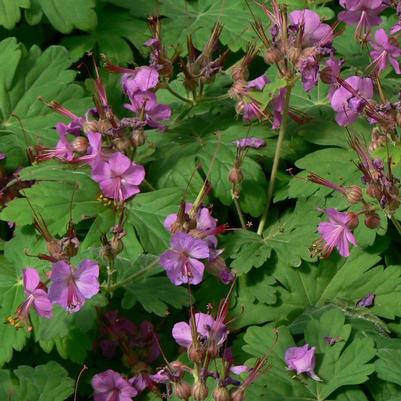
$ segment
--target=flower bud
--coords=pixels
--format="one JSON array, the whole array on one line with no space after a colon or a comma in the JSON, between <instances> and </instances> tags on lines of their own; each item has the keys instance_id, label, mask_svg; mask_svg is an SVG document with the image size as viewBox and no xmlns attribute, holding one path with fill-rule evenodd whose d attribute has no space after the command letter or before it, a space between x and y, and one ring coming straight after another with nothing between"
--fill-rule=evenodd
<instances>
[{"instance_id":1,"label":"flower bud","mask_svg":"<svg viewBox=\"0 0 401 401\"><path fill-rule=\"evenodd\" d=\"M239 388L235 390L232 393L231 397L231 401L243 401L244 399L244 389Z\"/></svg>"},{"instance_id":2,"label":"flower bud","mask_svg":"<svg viewBox=\"0 0 401 401\"><path fill-rule=\"evenodd\" d=\"M278 48L274 47L269 48L264 54L264 60L265 60L267 64L275 64L282 60L283 59L283 55L281 51Z\"/></svg>"},{"instance_id":3,"label":"flower bud","mask_svg":"<svg viewBox=\"0 0 401 401\"><path fill-rule=\"evenodd\" d=\"M381 199L382 195L380 189L375 186L377 185L371 184L369 186L368 184L367 191L368 195L379 200Z\"/></svg>"},{"instance_id":4,"label":"flower bud","mask_svg":"<svg viewBox=\"0 0 401 401\"><path fill-rule=\"evenodd\" d=\"M234 167L230 170L229 177L229 181L233 184L238 184L242 182L244 177L242 172L240 168Z\"/></svg>"},{"instance_id":5,"label":"flower bud","mask_svg":"<svg viewBox=\"0 0 401 401\"><path fill-rule=\"evenodd\" d=\"M247 81L249 77L249 72L247 68L241 65L236 65L238 66L234 66L232 70L232 74L231 74L234 81Z\"/></svg>"},{"instance_id":6,"label":"flower bud","mask_svg":"<svg viewBox=\"0 0 401 401\"><path fill-rule=\"evenodd\" d=\"M77 136L72 143L73 150L79 153L84 153L87 151L88 147L88 140L86 137L82 136Z\"/></svg>"},{"instance_id":7,"label":"flower bud","mask_svg":"<svg viewBox=\"0 0 401 401\"><path fill-rule=\"evenodd\" d=\"M237 103L235 107L235 110L237 114L241 114L243 112L244 108L244 103L242 100L238 102Z\"/></svg>"},{"instance_id":8,"label":"flower bud","mask_svg":"<svg viewBox=\"0 0 401 401\"><path fill-rule=\"evenodd\" d=\"M205 356L205 351L198 345L193 344L189 347L188 352L188 356L191 361L195 363L201 363L203 360Z\"/></svg>"},{"instance_id":9,"label":"flower bud","mask_svg":"<svg viewBox=\"0 0 401 401\"><path fill-rule=\"evenodd\" d=\"M206 399L208 395L208 390L207 386L203 383L202 382L198 382L196 383L195 383L192 389L192 397L193 397L195 401L202 401Z\"/></svg>"},{"instance_id":10,"label":"flower bud","mask_svg":"<svg viewBox=\"0 0 401 401\"><path fill-rule=\"evenodd\" d=\"M231 399L229 391L224 387L217 387L213 392L213 399L216 401L230 401Z\"/></svg>"},{"instance_id":11,"label":"flower bud","mask_svg":"<svg viewBox=\"0 0 401 401\"><path fill-rule=\"evenodd\" d=\"M344 194L349 203L354 204L355 204L361 201L362 199L362 191L360 187L356 185L351 186L347 187L346 186Z\"/></svg>"},{"instance_id":12,"label":"flower bud","mask_svg":"<svg viewBox=\"0 0 401 401\"><path fill-rule=\"evenodd\" d=\"M379 227L381 221L379 215L375 213L371 213L373 214L370 214L365 217L365 221L364 221L366 226L371 229L375 229L375 228Z\"/></svg>"},{"instance_id":13,"label":"flower bud","mask_svg":"<svg viewBox=\"0 0 401 401\"><path fill-rule=\"evenodd\" d=\"M116 255L123 251L124 245L121 239L113 237L110 242L110 245L112 250L114 254L115 255Z\"/></svg>"},{"instance_id":14,"label":"flower bud","mask_svg":"<svg viewBox=\"0 0 401 401\"><path fill-rule=\"evenodd\" d=\"M298 61L300 56L300 52L298 48L294 47L292 47L288 49L288 54L287 52L288 57L290 60L294 65L297 64Z\"/></svg>"},{"instance_id":15,"label":"flower bud","mask_svg":"<svg viewBox=\"0 0 401 401\"><path fill-rule=\"evenodd\" d=\"M90 132L97 132L97 121L85 121L82 127L85 134L87 134Z\"/></svg>"},{"instance_id":16,"label":"flower bud","mask_svg":"<svg viewBox=\"0 0 401 401\"><path fill-rule=\"evenodd\" d=\"M56 240L51 240L46 243L49 254L53 257L57 259L59 259L63 256L63 252L62 250L60 241Z\"/></svg>"},{"instance_id":17,"label":"flower bud","mask_svg":"<svg viewBox=\"0 0 401 401\"><path fill-rule=\"evenodd\" d=\"M171 368L174 370L174 375L179 377L182 378L184 374L185 369L185 365L180 361L178 360L176 360L170 363Z\"/></svg>"},{"instance_id":18,"label":"flower bud","mask_svg":"<svg viewBox=\"0 0 401 401\"><path fill-rule=\"evenodd\" d=\"M331 67L326 67L321 70L319 75L322 82L326 84L331 84L336 81L336 78Z\"/></svg>"},{"instance_id":19,"label":"flower bud","mask_svg":"<svg viewBox=\"0 0 401 401\"><path fill-rule=\"evenodd\" d=\"M183 381L182 382L176 383L173 384L173 390L174 394L178 399L185 400L185 401L189 399L191 395L191 386L187 383Z\"/></svg>"},{"instance_id":20,"label":"flower bud","mask_svg":"<svg viewBox=\"0 0 401 401\"><path fill-rule=\"evenodd\" d=\"M353 212L348 212L347 214L349 218L347 225L348 228L352 230L353 229L357 227L359 223L359 218L357 214Z\"/></svg>"},{"instance_id":21,"label":"flower bud","mask_svg":"<svg viewBox=\"0 0 401 401\"><path fill-rule=\"evenodd\" d=\"M146 137L145 137L143 129L136 129L138 130L134 130L131 139L131 143L132 141L133 146L138 147L142 146L145 143Z\"/></svg>"},{"instance_id":22,"label":"flower bud","mask_svg":"<svg viewBox=\"0 0 401 401\"><path fill-rule=\"evenodd\" d=\"M131 142L128 138L124 137L118 137L114 139L113 142L114 145L117 150L123 152L131 147Z\"/></svg>"}]
</instances>

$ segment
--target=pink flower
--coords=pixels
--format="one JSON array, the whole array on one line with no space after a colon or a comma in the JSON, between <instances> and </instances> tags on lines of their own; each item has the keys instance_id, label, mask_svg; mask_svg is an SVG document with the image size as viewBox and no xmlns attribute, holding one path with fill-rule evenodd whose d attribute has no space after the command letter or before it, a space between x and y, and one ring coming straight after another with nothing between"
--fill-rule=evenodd
<instances>
[{"instance_id":1,"label":"pink flower","mask_svg":"<svg viewBox=\"0 0 401 401\"><path fill-rule=\"evenodd\" d=\"M375 35L375 40L372 44L373 49L370 53L373 60L372 64L376 66L377 71L379 72L385 69L389 62L393 67L397 74L401 74L400 67L397 58L401 57L401 50L398 45L395 39L389 38L384 29L379 29Z\"/></svg>"},{"instance_id":2,"label":"pink flower","mask_svg":"<svg viewBox=\"0 0 401 401\"><path fill-rule=\"evenodd\" d=\"M76 312L80 310L86 299L90 299L99 292L99 267L97 263L88 259L83 260L76 269L64 261L60 261L53 264L51 276L52 284L49 291L49 296L52 303L58 304L70 312Z\"/></svg>"},{"instance_id":3,"label":"pink flower","mask_svg":"<svg viewBox=\"0 0 401 401\"><path fill-rule=\"evenodd\" d=\"M335 209L330 208L325 210L326 213L329 218L329 222L321 222L318 227L319 232L325 242L325 246L323 250L323 254L328 255L336 248L341 256L346 257L350 255L349 248L349 243L350 243L356 246L356 240L350 229L351 222L351 216L347 213L339 212Z\"/></svg>"},{"instance_id":4,"label":"pink flower","mask_svg":"<svg viewBox=\"0 0 401 401\"><path fill-rule=\"evenodd\" d=\"M263 110L261 110L258 102L253 100L250 95L249 100L242 102L243 106L243 120L247 122L263 117ZM263 91L263 90L267 83L269 83L269 79L265 75L261 75L255 79L248 82L245 91L245 95L250 90ZM244 99L247 99L246 95Z\"/></svg>"},{"instance_id":5,"label":"pink flower","mask_svg":"<svg viewBox=\"0 0 401 401\"><path fill-rule=\"evenodd\" d=\"M232 142L240 149L249 148L254 148L256 149L265 146L265 142L263 139L255 137L246 137Z\"/></svg>"},{"instance_id":6,"label":"pink flower","mask_svg":"<svg viewBox=\"0 0 401 401\"><path fill-rule=\"evenodd\" d=\"M137 390L125 379L118 373L110 369L95 375L92 379L91 383L94 390L94 401L132 401L132 398L138 394Z\"/></svg>"},{"instance_id":7,"label":"pink flower","mask_svg":"<svg viewBox=\"0 0 401 401\"><path fill-rule=\"evenodd\" d=\"M381 19L379 15L386 7L382 0L340 0L340 5L346 10L339 13L338 19L350 25L358 24L359 25L363 25L368 28L372 26L378 25L381 23Z\"/></svg>"},{"instance_id":8,"label":"pink flower","mask_svg":"<svg viewBox=\"0 0 401 401\"><path fill-rule=\"evenodd\" d=\"M96 164L92 171L92 179L97 182L98 182L102 191L105 196L118 202L122 202L140 192L139 186L142 182L145 176L145 171L143 166L136 164L123 154L118 152L112 154L107 161L101 160Z\"/></svg>"},{"instance_id":9,"label":"pink flower","mask_svg":"<svg viewBox=\"0 0 401 401\"><path fill-rule=\"evenodd\" d=\"M122 84L124 92L130 97L132 97L138 92L144 92L154 88L157 86L159 79L159 75L158 71L154 68L147 66L142 66L137 68L131 73L127 73L123 74L122 79Z\"/></svg>"},{"instance_id":10,"label":"pink flower","mask_svg":"<svg viewBox=\"0 0 401 401\"><path fill-rule=\"evenodd\" d=\"M196 313L194 316L195 320L196 330L200 338L200 342L203 343L207 341L214 341L217 346L221 346L226 341L228 334L228 330L225 325L214 320L212 316L202 313ZM192 329L191 323L189 324L185 322L180 322L175 324L172 330L172 334L176 342L180 345L186 348L190 347L192 343Z\"/></svg>"},{"instance_id":11,"label":"pink flower","mask_svg":"<svg viewBox=\"0 0 401 401\"><path fill-rule=\"evenodd\" d=\"M285 361L289 370L295 370L297 375L304 373L308 375L314 380L321 381L314 371L315 367L315 347L311 347L310 350L308 344L303 345L305 346L299 347L292 347L288 348L285 354Z\"/></svg>"},{"instance_id":12,"label":"pink flower","mask_svg":"<svg viewBox=\"0 0 401 401\"><path fill-rule=\"evenodd\" d=\"M333 32L331 27L327 24L321 23L320 16L316 13L307 9L302 10L296 10L291 12L288 16L289 24L297 26L298 28L302 26L303 27L302 42L302 47L310 47L318 45L323 46L329 44L333 39Z\"/></svg>"},{"instance_id":13,"label":"pink flower","mask_svg":"<svg viewBox=\"0 0 401 401\"><path fill-rule=\"evenodd\" d=\"M373 84L371 78L363 78L356 76L351 76L344 81L345 85L335 90L330 100L333 110L336 111L336 121L341 126L345 126L351 124L356 121L356 120L366 104L373 96Z\"/></svg>"},{"instance_id":14,"label":"pink flower","mask_svg":"<svg viewBox=\"0 0 401 401\"><path fill-rule=\"evenodd\" d=\"M40 316L49 319L52 317L52 305L48 296L45 285L41 283L39 273L33 268L30 267L23 270L23 281L24 291L26 298L22 305L18 307L17 312L18 319L22 322L27 322L29 319L29 311L32 305L39 315Z\"/></svg>"},{"instance_id":15,"label":"pink flower","mask_svg":"<svg viewBox=\"0 0 401 401\"><path fill-rule=\"evenodd\" d=\"M171 248L160 256L160 263L165 270L169 278L173 284L178 285L189 283L194 285L198 284L202 281L205 267L203 263L198 259L205 259L209 257L210 253L208 243L205 241L195 238L188 234L181 232L177 232L171 239Z\"/></svg>"}]
</instances>

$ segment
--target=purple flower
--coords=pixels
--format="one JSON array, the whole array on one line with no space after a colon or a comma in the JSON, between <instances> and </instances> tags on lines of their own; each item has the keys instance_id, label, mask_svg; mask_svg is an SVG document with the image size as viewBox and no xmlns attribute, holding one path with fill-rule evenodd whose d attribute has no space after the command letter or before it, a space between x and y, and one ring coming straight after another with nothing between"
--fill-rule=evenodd
<instances>
[{"instance_id":1,"label":"purple flower","mask_svg":"<svg viewBox=\"0 0 401 401\"><path fill-rule=\"evenodd\" d=\"M205 265L197 259L205 259L209 257L210 253L208 243L205 241L195 238L188 234L182 232L178 232L171 237L171 248L160 256L160 263L165 270L169 278L173 284L178 285L189 283L194 285L198 284L202 281Z\"/></svg>"},{"instance_id":2,"label":"purple flower","mask_svg":"<svg viewBox=\"0 0 401 401\"><path fill-rule=\"evenodd\" d=\"M318 227L319 232L325 242L323 253L325 255L329 255L335 247L342 256L346 257L350 255L349 248L349 243L350 243L356 246L356 240L349 227L351 220L349 213L340 212L332 208L324 210L329 218L329 222L321 222Z\"/></svg>"},{"instance_id":3,"label":"purple flower","mask_svg":"<svg viewBox=\"0 0 401 401\"><path fill-rule=\"evenodd\" d=\"M1 152L0 153L0 160L3 160L7 158L5 157L7 157L5 153Z\"/></svg>"},{"instance_id":4,"label":"purple flower","mask_svg":"<svg viewBox=\"0 0 401 401\"><path fill-rule=\"evenodd\" d=\"M302 47L309 47L318 45L322 46L330 43L333 39L333 32L331 27L327 24L321 23L319 15L311 10L306 9L304 10L296 10L288 14L289 23L298 27L298 30L301 25L303 30L302 39Z\"/></svg>"},{"instance_id":5,"label":"purple flower","mask_svg":"<svg viewBox=\"0 0 401 401\"><path fill-rule=\"evenodd\" d=\"M228 328L222 323L215 321L212 316L202 313L196 313L194 316L195 320L196 330L202 344L207 341L213 341L219 347L226 341L228 334ZM192 325L185 322L180 322L175 324L172 330L172 334L176 342L180 345L188 349L192 344Z\"/></svg>"},{"instance_id":6,"label":"purple flower","mask_svg":"<svg viewBox=\"0 0 401 401\"><path fill-rule=\"evenodd\" d=\"M26 298L22 305L17 308L17 313L18 319L22 322L27 322L29 319L29 311L32 305L37 313L42 317L49 319L52 317L52 305L46 291L46 287L40 281L39 273L33 268L30 267L23 270L23 281L24 291Z\"/></svg>"},{"instance_id":7,"label":"purple flower","mask_svg":"<svg viewBox=\"0 0 401 401\"><path fill-rule=\"evenodd\" d=\"M87 154L76 159L78 161L87 162L93 169L102 158L102 134L95 132L89 132L87 135L89 143L89 148L88 146Z\"/></svg>"},{"instance_id":8,"label":"purple flower","mask_svg":"<svg viewBox=\"0 0 401 401\"><path fill-rule=\"evenodd\" d=\"M319 64L318 60L314 56L310 56L301 59L299 63L299 70L301 74L304 91L308 92L314 88L318 82Z\"/></svg>"},{"instance_id":9,"label":"purple flower","mask_svg":"<svg viewBox=\"0 0 401 401\"><path fill-rule=\"evenodd\" d=\"M315 347L311 347L309 350L309 345L305 344L304 346L300 347L292 347L288 348L285 354L285 361L289 370L295 370L297 375L304 373L308 375L314 380L321 381L314 371L315 367Z\"/></svg>"},{"instance_id":10,"label":"purple flower","mask_svg":"<svg viewBox=\"0 0 401 401\"><path fill-rule=\"evenodd\" d=\"M283 88L279 90L279 94L273 99L272 104L274 117L272 127L274 129L279 129L281 125L282 118L282 114L284 109L285 97L286 97L287 89Z\"/></svg>"},{"instance_id":11,"label":"purple flower","mask_svg":"<svg viewBox=\"0 0 401 401\"><path fill-rule=\"evenodd\" d=\"M90 299L99 292L99 283L98 279L99 273L99 267L97 263L89 259L85 259L75 268L71 266L65 261L60 261L53 264L51 276L52 284L49 291L49 297L52 302L58 304L70 312L76 312L80 310L86 299Z\"/></svg>"},{"instance_id":12,"label":"purple flower","mask_svg":"<svg viewBox=\"0 0 401 401\"><path fill-rule=\"evenodd\" d=\"M91 383L94 390L94 401L132 401L132 398L138 394L137 390L125 379L118 373L110 369L95 375L92 379Z\"/></svg>"},{"instance_id":13,"label":"purple flower","mask_svg":"<svg viewBox=\"0 0 401 401\"><path fill-rule=\"evenodd\" d=\"M131 104L125 104L124 107L133 112L141 115L143 123L148 125L153 128L156 128L162 131L166 128L162 124L161 126L160 121L168 120L171 116L171 110L170 106L162 104L157 104L156 96L153 92L147 91L145 92L139 92L130 97Z\"/></svg>"},{"instance_id":14,"label":"purple flower","mask_svg":"<svg viewBox=\"0 0 401 401\"><path fill-rule=\"evenodd\" d=\"M350 25L363 25L367 28L377 25L381 24L381 18L378 16L386 7L382 0L340 0L340 5L346 10L338 13L338 19Z\"/></svg>"},{"instance_id":15,"label":"purple flower","mask_svg":"<svg viewBox=\"0 0 401 401\"><path fill-rule=\"evenodd\" d=\"M240 149L249 148L254 148L256 149L265 146L265 142L263 139L255 137L246 137L232 142L236 147Z\"/></svg>"},{"instance_id":16,"label":"purple flower","mask_svg":"<svg viewBox=\"0 0 401 401\"><path fill-rule=\"evenodd\" d=\"M263 90L266 85L266 84L270 82L267 76L266 75L262 75L252 80L247 83L246 89L251 90L255 89L253 90L263 91Z\"/></svg>"},{"instance_id":17,"label":"purple flower","mask_svg":"<svg viewBox=\"0 0 401 401\"><path fill-rule=\"evenodd\" d=\"M359 307L369 307L373 306L375 298L375 294L371 293L369 293L369 294L358 301L356 305Z\"/></svg>"},{"instance_id":18,"label":"purple flower","mask_svg":"<svg viewBox=\"0 0 401 401\"><path fill-rule=\"evenodd\" d=\"M330 100L333 110L336 111L336 121L341 126L345 126L355 122L359 114L367 103L373 96L373 84L371 78L363 78L356 76L351 76L344 81L347 87L342 86L334 91Z\"/></svg>"},{"instance_id":19,"label":"purple flower","mask_svg":"<svg viewBox=\"0 0 401 401\"><path fill-rule=\"evenodd\" d=\"M112 154L107 161L100 160L92 170L92 179L97 182L98 182L102 191L105 196L118 202L122 202L140 192L139 186L142 182L145 176L145 171L143 166L136 164L123 154L118 152Z\"/></svg>"},{"instance_id":20,"label":"purple flower","mask_svg":"<svg viewBox=\"0 0 401 401\"><path fill-rule=\"evenodd\" d=\"M258 102L252 99L252 96L245 96L250 90L263 91L266 84L270 82L268 78L263 74L255 79L248 82L246 86L244 96L245 94L244 101L240 103L243 105L242 113L243 111L243 120L247 122L263 117L263 112L260 108L260 106Z\"/></svg>"},{"instance_id":21,"label":"purple flower","mask_svg":"<svg viewBox=\"0 0 401 401\"><path fill-rule=\"evenodd\" d=\"M400 67L397 58L401 56L401 50L398 45L396 41L388 37L384 29L379 29L375 35L375 40L372 44L373 49L370 53L373 60L372 64L376 66L377 71L379 72L385 69L389 62L393 67L397 74L401 74Z\"/></svg>"},{"instance_id":22,"label":"purple flower","mask_svg":"<svg viewBox=\"0 0 401 401\"><path fill-rule=\"evenodd\" d=\"M228 284L232 282L235 278L235 276L227 266L223 259L219 256L224 250L217 250L210 247L210 254L209 259L206 264L206 270L211 274L215 276L224 284Z\"/></svg>"},{"instance_id":23,"label":"purple flower","mask_svg":"<svg viewBox=\"0 0 401 401\"><path fill-rule=\"evenodd\" d=\"M131 73L127 73L123 74L122 79L122 86L124 91L129 97L133 97L137 92L144 92L154 88L157 86L159 79L159 75L158 71L154 68L147 66L142 66L137 68Z\"/></svg>"}]
</instances>

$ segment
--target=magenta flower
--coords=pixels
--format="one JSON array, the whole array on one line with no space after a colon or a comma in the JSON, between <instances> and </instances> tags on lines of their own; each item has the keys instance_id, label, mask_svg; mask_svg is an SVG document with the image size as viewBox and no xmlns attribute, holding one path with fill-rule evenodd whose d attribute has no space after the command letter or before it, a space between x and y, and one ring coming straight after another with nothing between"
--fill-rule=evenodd
<instances>
[{"instance_id":1,"label":"magenta flower","mask_svg":"<svg viewBox=\"0 0 401 401\"><path fill-rule=\"evenodd\" d=\"M194 316L195 320L196 330L202 344L207 341L214 341L217 346L221 346L226 341L228 334L228 330L225 325L214 320L212 316L202 313L196 313ZM173 337L178 344L188 349L192 343L192 325L185 322L179 322L174 325L172 332Z\"/></svg>"},{"instance_id":2,"label":"magenta flower","mask_svg":"<svg viewBox=\"0 0 401 401\"><path fill-rule=\"evenodd\" d=\"M171 237L171 248L160 256L160 263L165 270L169 278L173 284L178 285L189 283L194 285L198 284L202 281L205 267L203 263L199 259L207 259L210 253L208 243L205 241L195 238L188 234L182 232L178 232Z\"/></svg>"},{"instance_id":3,"label":"magenta flower","mask_svg":"<svg viewBox=\"0 0 401 401\"><path fill-rule=\"evenodd\" d=\"M358 301L356 305L359 307L370 307L374 305L375 295L376 294L370 293L369 294Z\"/></svg>"},{"instance_id":4,"label":"magenta flower","mask_svg":"<svg viewBox=\"0 0 401 401\"><path fill-rule=\"evenodd\" d=\"M87 135L89 143L89 148L88 146L87 154L76 159L77 161L81 161L85 162L94 168L101 159L102 161L102 137L100 133L94 132L89 132Z\"/></svg>"},{"instance_id":5,"label":"magenta flower","mask_svg":"<svg viewBox=\"0 0 401 401\"><path fill-rule=\"evenodd\" d=\"M140 92L144 92L154 88L157 86L159 79L159 75L158 71L154 68L147 66L142 66L137 68L131 73L127 73L123 74L122 79L122 86L124 91L129 97L133 97L136 93Z\"/></svg>"},{"instance_id":6,"label":"magenta flower","mask_svg":"<svg viewBox=\"0 0 401 401\"><path fill-rule=\"evenodd\" d=\"M17 313L18 319L22 322L27 322L29 319L29 311L32 305L39 315L40 316L49 319L52 317L52 305L48 296L45 285L41 283L39 273L33 268L30 267L23 270L23 281L24 291L26 298L24 302L17 309Z\"/></svg>"},{"instance_id":7,"label":"magenta flower","mask_svg":"<svg viewBox=\"0 0 401 401\"><path fill-rule=\"evenodd\" d=\"M279 90L279 94L273 99L272 103L273 113L274 117L272 127L274 129L279 129L281 125L282 118L282 114L284 109L285 97L286 97L287 89L283 88Z\"/></svg>"},{"instance_id":8,"label":"magenta flower","mask_svg":"<svg viewBox=\"0 0 401 401\"><path fill-rule=\"evenodd\" d=\"M110 369L95 375L92 379L91 383L94 390L94 401L132 401L132 398L138 394L137 390L125 379L118 373Z\"/></svg>"},{"instance_id":9,"label":"magenta flower","mask_svg":"<svg viewBox=\"0 0 401 401\"><path fill-rule=\"evenodd\" d=\"M255 137L247 137L236 140L232 142L237 148L241 149L250 148L254 148L256 149L265 146L265 142L263 139Z\"/></svg>"},{"instance_id":10,"label":"magenta flower","mask_svg":"<svg viewBox=\"0 0 401 401\"><path fill-rule=\"evenodd\" d=\"M400 67L397 58L401 57L401 50L398 45L395 39L389 38L384 29L379 29L375 35L375 40L372 44L373 49L370 53L373 60L372 64L375 66L377 71L379 72L385 69L389 62L393 67L397 74L401 74Z\"/></svg>"},{"instance_id":11,"label":"magenta flower","mask_svg":"<svg viewBox=\"0 0 401 401\"><path fill-rule=\"evenodd\" d=\"M90 299L99 292L99 267L97 263L89 259L85 259L75 268L64 261L60 261L53 264L51 276L52 284L49 291L49 297L52 302L61 306L69 312L78 312L84 303L86 299Z\"/></svg>"},{"instance_id":12,"label":"magenta flower","mask_svg":"<svg viewBox=\"0 0 401 401\"><path fill-rule=\"evenodd\" d=\"M308 92L313 89L316 85L318 81L319 67L319 63L317 59L312 56L300 59L299 66L299 70L301 74L302 81L304 90Z\"/></svg>"},{"instance_id":13,"label":"magenta flower","mask_svg":"<svg viewBox=\"0 0 401 401\"><path fill-rule=\"evenodd\" d=\"M332 107L336 113L336 121L341 126L345 126L351 124L357 120L358 116L362 111L364 107L373 96L373 84L371 78L363 78L356 76L351 76L345 80L346 87L342 86L334 91L330 100Z\"/></svg>"},{"instance_id":14,"label":"magenta flower","mask_svg":"<svg viewBox=\"0 0 401 401\"><path fill-rule=\"evenodd\" d=\"M247 122L263 117L263 110L261 110L258 102L252 99L252 96L245 96L250 90L263 91L266 84L270 82L268 78L264 75L262 75L247 83L245 90L244 97L244 101L239 102L243 106L242 110L243 116L243 120Z\"/></svg>"},{"instance_id":15,"label":"magenta flower","mask_svg":"<svg viewBox=\"0 0 401 401\"><path fill-rule=\"evenodd\" d=\"M346 257L350 255L349 248L350 243L356 246L356 240L349 227L352 219L348 213L339 212L335 209L332 208L324 210L329 218L329 222L321 222L318 227L319 232L325 242L325 245L323 250L323 254L328 255L336 248L341 256Z\"/></svg>"},{"instance_id":16,"label":"magenta flower","mask_svg":"<svg viewBox=\"0 0 401 401\"><path fill-rule=\"evenodd\" d=\"M92 179L97 182L98 182L102 191L105 196L117 202L123 202L134 195L140 192L139 186L142 182L145 176L145 170L143 166L136 164L123 154L118 152L112 154L107 161L100 160L95 166L92 171Z\"/></svg>"},{"instance_id":17,"label":"magenta flower","mask_svg":"<svg viewBox=\"0 0 401 401\"><path fill-rule=\"evenodd\" d=\"M308 344L303 345L305 346L299 347L292 347L288 348L285 354L285 360L288 369L296 371L296 374L306 373L308 375L314 380L321 381L314 371L315 367L315 347L311 347L310 350Z\"/></svg>"},{"instance_id":18,"label":"magenta flower","mask_svg":"<svg viewBox=\"0 0 401 401\"><path fill-rule=\"evenodd\" d=\"M156 128L162 131L166 128L165 126L160 124L160 121L168 120L171 116L171 110L170 106L162 104L157 103L156 96L153 92L148 91L144 92L138 92L130 97L131 104L125 104L124 107L131 111L140 115L142 119L140 122L138 119L138 124L146 124L153 128Z\"/></svg>"},{"instance_id":19,"label":"magenta flower","mask_svg":"<svg viewBox=\"0 0 401 401\"><path fill-rule=\"evenodd\" d=\"M380 25L381 21L379 14L387 7L382 0L340 0L340 5L346 10L338 13L338 19L343 22L349 25L357 25L356 30L356 35L359 36L366 35L372 26Z\"/></svg>"},{"instance_id":20,"label":"magenta flower","mask_svg":"<svg viewBox=\"0 0 401 401\"><path fill-rule=\"evenodd\" d=\"M302 10L296 10L292 12L288 15L289 24L299 27L303 26L302 43L302 47L322 46L326 45L333 40L333 32L331 27L327 24L321 23L320 16L316 13L307 9Z\"/></svg>"}]
</instances>

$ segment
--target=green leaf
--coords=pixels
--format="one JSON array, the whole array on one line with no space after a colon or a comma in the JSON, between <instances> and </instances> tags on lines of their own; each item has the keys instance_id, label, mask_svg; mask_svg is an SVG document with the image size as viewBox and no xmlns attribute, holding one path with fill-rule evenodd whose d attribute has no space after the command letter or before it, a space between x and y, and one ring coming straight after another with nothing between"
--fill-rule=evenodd
<instances>
[{"instance_id":1,"label":"green leaf","mask_svg":"<svg viewBox=\"0 0 401 401\"><path fill-rule=\"evenodd\" d=\"M98 10L98 24L89 34L74 35L64 38L62 43L70 50L71 57L75 60L79 59L87 52L91 50L104 54L115 63L126 64L133 61L133 54L129 44L135 46L141 53L144 49L143 44L147 38L146 31L146 23L129 15L126 11L113 7L105 7Z\"/></svg>"},{"instance_id":2,"label":"green leaf","mask_svg":"<svg viewBox=\"0 0 401 401\"><path fill-rule=\"evenodd\" d=\"M21 15L21 8L27 8L31 5L29 0L0 0L0 25L5 27L7 29L12 29L20 19Z\"/></svg>"},{"instance_id":3,"label":"green leaf","mask_svg":"<svg viewBox=\"0 0 401 401\"><path fill-rule=\"evenodd\" d=\"M26 161L26 151L28 146L35 145L39 142L44 145L54 145L58 138L53 128L57 122L66 120L45 105L39 98L43 97L47 101L56 100L78 114L88 109L89 99L84 99L82 88L73 83L76 73L68 69L72 62L65 48L58 46L51 46L43 52L36 46L32 46L28 52L22 45L17 43L15 38L9 38L0 42L0 51L4 61L0 67L0 130L6 131L6 135L0 135L0 148L7 153L12 150L10 157L5 158L5 168L14 169L21 166L22 160Z\"/></svg>"},{"instance_id":4,"label":"green leaf","mask_svg":"<svg viewBox=\"0 0 401 401\"><path fill-rule=\"evenodd\" d=\"M185 49L186 37L191 34L195 46L199 49L202 48L209 38L214 25L218 20L224 27L221 37L221 42L235 52L241 49L245 49L249 41L253 40L255 35L250 24L253 18L245 0L232 0L229 2L224 1L206 0L190 3L184 0L165 0L160 7L160 14L169 17L163 26L163 36L167 43L172 43L180 45ZM261 8L251 3L249 5L256 16L263 17L263 13ZM267 19L264 15L265 22Z\"/></svg>"},{"instance_id":5,"label":"green leaf","mask_svg":"<svg viewBox=\"0 0 401 401\"><path fill-rule=\"evenodd\" d=\"M95 0L69 0L68 5L62 0L32 0L34 6L32 11L27 9L26 13L28 21L35 24L39 23L44 14L55 29L64 34L69 33L76 28L85 31L91 30L96 26L97 20L96 14L94 9L96 4Z\"/></svg>"},{"instance_id":6,"label":"green leaf","mask_svg":"<svg viewBox=\"0 0 401 401\"><path fill-rule=\"evenodd\" d=\"M19 380L19 385L16 394L16 400L43 401L63 401L73 394L74 386L74 380L68 377L68 372L57 363L52 361L44 365L40 365L34 368L27 366L20 366L13 372Z\"/></svg>"}]
</instances>

